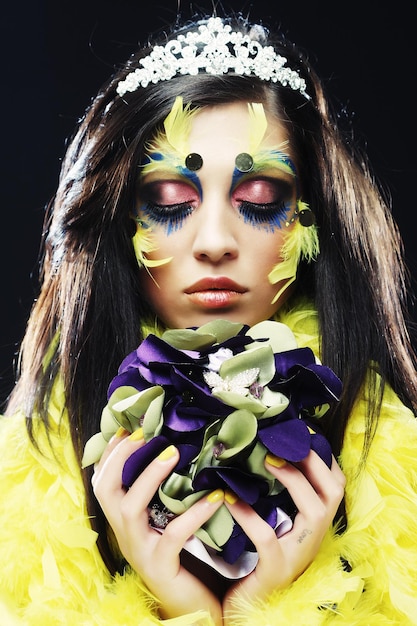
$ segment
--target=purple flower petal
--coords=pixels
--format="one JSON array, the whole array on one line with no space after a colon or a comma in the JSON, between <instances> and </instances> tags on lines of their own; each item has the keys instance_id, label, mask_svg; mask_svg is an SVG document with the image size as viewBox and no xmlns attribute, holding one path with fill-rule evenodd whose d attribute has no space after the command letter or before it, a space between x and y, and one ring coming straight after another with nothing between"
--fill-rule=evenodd
<instances>
[{"instance_id":1,"label":"purple flower petal","mask_svg":"<svg viewBox=\"0 0 417 626\"><path fill-rule=\"evenodd\" d=\"M225 486L229 488L241 499L250 504L254 504L258 500L261 495L265 495L268 488L266 482L235 467L211 466L203 469L197 474L193 481L193 488L197 491L210 489L214 489Z\"/></svg>"},{"instance_id":2,"label":"purple flower petal","mask_svg":"<svg viewBox=\"0 0 417 626\"><path fill-rule=\"evenodd\" d=\"M170 445L170 441L165 437L159 436L152 439L129 456L124 465L122 472L122 485L126 488L130 488L134 482L143 471L149 464L153 460L157 457L160 452Z\"/></svg>"},{"instance_id":3,"label":"purple flower petal","mask_svg":"<svg viewBox=\"0 0 417 626\"><path fill-rule=\"evenodd\" d=\"M310 450L310 446L311 436L305 423L302 420L295 419L278 422L273 425L259 429L258 436L260 440L271 453L292 462L300 461L306 457Z\"/></svg>"},{"instance_id":4,"label":"purple flower petal","mask_svg":"<svg viewBox=\"0 0 417 626\"><path fill-rule=\"evenodd\" d=\"M245 534L239 525L236 522L232 534L224 545L222 549L221 555L225 562L230 564L234 564L241 555L243 551L247 549L248 540Z\"/></svg>"},{"instance_id":5,"label":"purple flower petal","mask_svg":"<svg viewBox=\"0 0 417 626\"><path fill-rule=\"evenodd\" d=\"M295 349L274 354L276 375L284 379L290 376L290 371L294 366L301 365L306 367L316 362L315 359L314 354L310 348L297 348Z\"/></svg>"},{"instance_id":6,"label":"purple flower petal","mask_svg":"<svg viewBox=\"0 0 417 626\"><path fill-rule=\"evenodd\" d=\"M137 369L130 368L124 372L116 376L111 382L108 389L108 399L117 388L123 386L127 386L132 387L140 391L150 387L149 383L141 377Z\"/></svg>"},{"instance_id":7,"label":"purple flower petal","mask_svg":"<svg viewBox=\"0 0 417 626\"><path fill-rule=\"evenodd\" d=\"M186 432L198 430L206 425L207 425L207 415L198 415L199 411L194 415L193 414L189 415L182 413L180 409L183 408L182 397L174 397L166 406L164 412L164 422L171 430L181 432Z\"/></svg>"},{"instance_id":8,"label":"purple flower petal","mask_svg":"<svg viewBox=\"0 0 417 626\"><path fill-rule=\"evenodd\" d=\"M332 450L330 445L326 438L320 433L316 433L311 435L311 449L315 451L326 464L329 467L331 467L332 461Z\"/></svg>"},{"instance_id":9,"label":"purple flower petal","mask_svg":"<svg viewBox=\"0 0 417 626\"><path fill-rule=\"evenodd\" d=\"M149 335L146 340L141 343L137 350L138 361L137 366L142 376L151 383L157 385L167 385L171 384L171 365L179 363L194 365L195 361L192 357L173 347L154 335Z\"/></svg>"}]
</instances>

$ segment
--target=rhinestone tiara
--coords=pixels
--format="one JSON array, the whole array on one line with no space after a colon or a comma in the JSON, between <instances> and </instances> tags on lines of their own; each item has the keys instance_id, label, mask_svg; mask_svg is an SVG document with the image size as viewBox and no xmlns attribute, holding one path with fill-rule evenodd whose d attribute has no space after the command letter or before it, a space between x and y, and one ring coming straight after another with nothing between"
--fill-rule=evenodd
<instances>
[{"instance_id":1,"label":"rhinestone tiara","mask_svg":"<svg viewBox=\"0 0 417 626\"><path fill-rule=\"evenodd\" d=\"M252 75L266 81L277 82L284 86L300 92L306 99L311 99L306 92L306 83L296 70L286 67L287 59L276 53L272 46L264 46L258 41L240 32L233 31L230 25L224 24L220 17L212 17L204 24L199 25L198 29L169 41L163 46L155 46L150 54L139 61L141 66L128 74L117 86L117 93L122 97L128 92L135 92L138 88L169 80L177 75L197 75L200 70L212 75L223 75L231 72L243 76ZM258 29L263 32L263 28L259 26Z\"/></svg>"}]
</instances>

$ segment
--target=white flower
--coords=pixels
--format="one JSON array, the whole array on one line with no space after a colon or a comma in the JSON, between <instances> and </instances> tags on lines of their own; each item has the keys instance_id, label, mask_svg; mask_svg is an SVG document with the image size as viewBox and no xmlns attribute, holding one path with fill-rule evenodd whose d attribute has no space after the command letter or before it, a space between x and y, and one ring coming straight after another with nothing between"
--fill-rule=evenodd
<instances>
[{"instance_id":1,"label":"white flower","mask_svg":"<svg viewBox=\"0 0 417 626\"><path fill-rule=\"evenodd\" d=\"M234 356L232 350L225 348L221 348L215 353L209 354L209 362L208 366L207 366L209 370L214 372L218 372L223 362L233 357Z\"/></svg>"},{"instance_id":2,"label":"white flower","mask_svg":"<svg viewBox=\"0 0 417 626\"><path fill-rule=\"evenodd\" d=\"M247 396L249 393L249 388L256 380L260 372L259 368L252 368L245 370L232 377L222 378L220 375L213 371L204 372L204 380L212 389L212 393L225 392L231 392L243 396Z\"/></svg>"}]
</instances>

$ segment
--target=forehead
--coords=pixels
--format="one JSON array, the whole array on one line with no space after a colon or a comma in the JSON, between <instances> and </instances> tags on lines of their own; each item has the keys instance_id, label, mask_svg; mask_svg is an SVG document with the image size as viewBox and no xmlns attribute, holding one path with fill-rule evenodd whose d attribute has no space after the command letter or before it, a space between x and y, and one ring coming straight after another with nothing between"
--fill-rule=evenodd
<instances>
[{"instance_id":1,"label":"forehead","mask_svg":"<svg viewBox=\"0 0 417 626\"><path fill-rule=\"evenodd\" d=\"M204 108L196 114L192 121L190 130L189 143L191 150L198 152L205 148L207 151L232 150L235 155L242 151L251 152L254 145L260 146L264 149L283 147L285 151L290 154L290 148L287 143L289 139L289 133L284 123L271 114L264 108L266 120L266 128L263 121L251 115L247 102L233 102Z\"/></svg>"}]
</instances>

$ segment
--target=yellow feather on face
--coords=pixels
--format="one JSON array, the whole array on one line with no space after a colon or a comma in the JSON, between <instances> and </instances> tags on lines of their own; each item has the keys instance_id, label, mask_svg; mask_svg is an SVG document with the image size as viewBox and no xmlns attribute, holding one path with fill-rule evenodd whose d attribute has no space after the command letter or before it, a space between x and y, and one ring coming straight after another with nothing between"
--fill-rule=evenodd
<instances>
[{"instance_id":1,"label":"yellow feather on face","mask_svg":"<svg viewBox=\"0 0 417 626\"><path fill-rule=\"evenodd\" d=\"M146 267L157 267L169 263L172 259L172 257L158 260L150 260L145 255L150 252L154 251L157 249L152 240L151 228L143 225L141 221L137 221L137 229L135 234L132 239L132 241L136 257L139 267L145 266Z\"/></svg>"},{"instance_id":2,"label":"yellow feather on face","mask_svg":"<svg viewBox=\"0 0 417 626\"><path fill-rule=\"evenodd\" d=\"M199 109L190 110L190 104L184 107L182 97L178 96L175 100L170 112L163 122L163 130L158 131L150 141L146 144L146 150L149 161L142 168L142 176L157 170L162 167L165 169L172 169L183 168L185 165L185 159L189 152L189 139L192 119Z\"/></svg>"},{"instance_id":3,"label":"yellow feather on face","mask_svg":"<svg viewBox=\"0 0 417 626\"><path fill-rule=\"evenodd\" d=\"M143 176L160 168L176 169L184 166L184 160L188 153L189 137L192 118L197 111L190 111L189 105L184 108L182 97L177 97L170 112L163 122L164 130L158 131L148 143L146 148L149 161L142 168L141 175ZM139 220L137 224L137 230L132 240L136 257L140 267L157 267L170 262L172 257L159 260L148 260L145 254L157 250L152 240L152 231L150 227ZM152 154L158 155L158 158L152 157Z\"/></svg>"},{"instance_id":4,"label":"yellow feather on face","mask_svg":"<svg viewBox=\"0 0 417 626\"><path fill-rule=\"evenodd\" d=\"M248 103L249 121L249 153L253 157L266 133L267 125L267 121L263 105L262 103Z\"/></svg>"},{"instance_id":5,"label":"yellow feather on face","mask_svg":"<svg viewBox=\"0 0 417 626\"><path fill-rule=\"evenodd\" d=\"M269 274L268 279L271 284L275 284L283 280L287 280L273 299L272 303L276 302L284 291L295 281L298 265L302 259L310 262L316 259L320 251L317 226L314 224L308 227L302 226L298 219L292 229L285 234L285 241L281 250L282 261L278 262ZM298 212L308 209L308 205L300 200L297 203Z\"/></svg>"},{"instance_id":6,"label":"yellow feather on face","mask_svg":"<svg viewBox=\"0 0 417 626\"><path fill-rule=\"evenodd\" d=\"M166 138L172 147L182 156L187 156L189 149L189 139L191 127L191 121L198 109L191 111L189 103L185 108L183 105L183 100L181 96L178 96L175 101L171 111L164 121L164 126Z\"/></svg>"}]
</instances>

